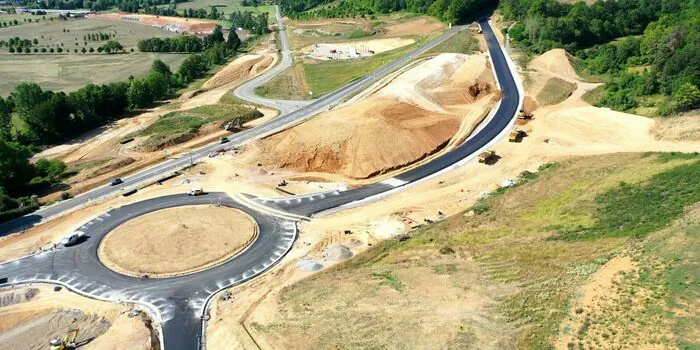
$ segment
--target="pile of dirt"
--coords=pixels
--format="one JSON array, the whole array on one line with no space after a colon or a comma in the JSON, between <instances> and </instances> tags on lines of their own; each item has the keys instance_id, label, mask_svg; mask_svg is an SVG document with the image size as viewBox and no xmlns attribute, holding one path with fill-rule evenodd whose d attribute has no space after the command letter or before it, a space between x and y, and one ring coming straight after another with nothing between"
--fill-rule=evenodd
<instances>
[{"instance_id":1,"label":"pile of dirt","mask_svg":"<svg viewBox=\"0 0 700 350\"><path fill-rule=\"evenodd\" d=\"M222 263L243 250L257 238L257 225L247 214L235 209L212 205L201 205L165 209L146 214L126 222L109 233L100 244L98 251L98 257L104 265L115 271L132 276L140 276L147 275L152 278L171 277L196 272Z\"/></svg>"},{"instance_id":2,"label":"pile of dirt","mask_svg":"<svg viewBox=\"0 0 700 350\"><path fill-rule=\"evenodd\" d=\"M470 133L482 119L493 101L485 96L492 96L494 82L486 55L442 54L417 65L395 78L380 90L357 101L324 114L298 126L256 142L251 149L258 148L258 154L253 158L267 166L277 166L303 172L327 172L360 179L367 178L409 165L423 159L445 147L458 132ZM319 132L325 130L333 132Z\"/></svg>"},{"instance_id":3,"label":"pile of dirt","mask_svg":"<svg viewBox=\"0 0 700 350\"><path fill-rule=\"evenodd\" d=\"M348 247L344 245L339 244L337 245L333 245L326 248L324 252L324 255L327 260L334 261L343 261L349 259L353 256L353 252Z\"/></svg>"},{"instance_id":4,"label":"pile of dirt","mask_svg":"<svg viewBox=\"0 0 700 350\"><path fill-rule=\"evenodd\" d=\"M273 58L269 55L245 55L236 59L233 61L223 69L218 72L201 86L203 90L208 90L237 81L242 80L255 75L262 71L266 68L273 62Z\"/></svg>"},{"instance_id":5,"label":"pile of dirt","mask_svg":"<svg viewBox=\"0 0 700 350\"><path fill-rule=\"evenodd\" d=\"M580 80L573 66L573 58L565 49L553 49L532 60L529 64L529 68L550 73L560 77L565 80Z\"/></svg>"}]
</instances>

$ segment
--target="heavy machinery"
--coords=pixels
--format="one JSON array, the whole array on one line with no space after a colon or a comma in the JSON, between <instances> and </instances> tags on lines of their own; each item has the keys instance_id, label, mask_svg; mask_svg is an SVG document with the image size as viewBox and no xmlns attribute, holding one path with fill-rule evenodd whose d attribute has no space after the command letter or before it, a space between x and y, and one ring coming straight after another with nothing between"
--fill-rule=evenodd
<instances>
[{"instance_id":1,"label":"heavy machinery","mask_svg":"<svg viewBox=\"0 0 700 350\"><path fill-rule=\"evenodd\" d=\"M494 150L489 150L482 152L478 157L478 162L481 163L488 163L492 158L496 156L496 154Z\"/></svg>"},{"instance_id":2,"label":"heavy machinery","mask_svg":"<svg viewBox=\"0 0 700 350\"><path fill-rule=\"evenodd\" d=\"M519 119L524 120L528 120L532 119L533 116L532 113L527 112L522 109L519 111L518 118Z\"/></svg>"},{"instance_id":3,"label":"heavy machinery","mask_svg":"<svg viewBox=\"0 0 700 350\"><path fill-rule=\"evenodd\" d=\"M224 130L228 131L232 131L241 130L242 128L242 120L240 117L236 117L236 118L229 122L225 124L224 125Z\"/></svg>"},{"instance_id":4,"label":"heavy machinery","mask_svg":"<svg viewBox=\"0 0 700 350\"><path fill-rule=\"evenodd\" d=\"M509 142L517 142L521 141L524 136L526 136L526 132L523 130L519 129L515 128L517 129L512 130L509 135Z\"/></svg>"},{"instance_id":5,"label":"heavy machinery","mask_svg":"<svg viewBox=\"0 0 700 350\"><path fill-rule=\"evenodd\" d=\"M76 339L80 328L76 328L69 331L62 339L57 337L50 340L51 350L55 350L74 349L77 347Z\"/></svg>"}]
</instances>

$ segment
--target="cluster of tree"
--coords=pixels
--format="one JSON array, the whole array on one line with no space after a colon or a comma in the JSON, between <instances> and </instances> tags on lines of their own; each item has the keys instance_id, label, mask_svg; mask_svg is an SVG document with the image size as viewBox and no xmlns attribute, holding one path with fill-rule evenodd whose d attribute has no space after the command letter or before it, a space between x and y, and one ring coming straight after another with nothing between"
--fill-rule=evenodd
<instances>
[{"instance_id":1,"label":"cluster of tree","mask_svg":"<svg viewBox=\"0 0 700 350\"><path fill-rule=\"evenodd\" d=\"M15 48L19 48L30 47L38 44L38 39L28 40L30 39L24 39L17 37L13 37L15 38L10 38L8 41L0 40L0 47L6 46L10 48L15 47Z\"/></svg>"},{"instance_id":2,"label":"cluster of tree","mask_svg":"<svg viewBox=\"0 0 700 350\"><path fill-rule=\"evenodd\" d=\"M23 18L23 20L24 21L20 22L16 19L11 21L4 21L0 23L0 27L4 27L13 26L20 25L18 24L32 23L33 21L31 18ZM38 23L40 19L36 18L38 19L34 19L34 23L35 22Z\"/></svg>"},{"instance_id":3,"label":"cluster of tree","mask_svg":"<svg viewBox=\"0 0 700 350\"><path fill-rule=\"evenodd\" d=\"M204 45L203 40L195 36L188 36L185 35L174 38L160 38L156 37L139 40L137 46L140 52L200 52L204 50Z\"/></svg>"},{"instance_id":4,"label":"cluster of tree","mask_svg":"<svg viewBox=\"0 0 700 350\"><path fill-rule=\"evenodd\" d=\"M100 32L98 33L89 33L84 35L83 38L84 41L103 41L108 40L113 37L116 37L116 33L106 33Z\"/></svg>"},{"instance_id":5,"label":"cluster of tree","mask_svg":"<svg viewBox=\"0 0 700 350\"><path fill-rule=\"evenodd\" d=\"M597 1L590 5L580 1L572 5L556 0L504 0L499 4L505 19L519 21L509 31L510 37L516 42L532 51L540 53L558 47L563 47L569 50L574 50L606 42L619 37L641 34L649 23L658 19L661 14L675 11L672 7L666 5L680 0L633 0Z\"/></svg>"},{"instance_id":6,"label":"cluster of tree","mask_svg":"<svg viewBox=\"0 0 700 350\"><path fill-rule=\"evenodd\" d=\"M268 25L268 14L267 12L256 14L250 11L238 11L231 13L230 20L234 27L239 27L250 30L253 34L261 35L269 32Z\"/></svg>"},{"instance_id":7,"label":"cluster of tree","mask_svg":"<svg viewBox=\"0 0 700 350\"><path fill-rule=\"evenodd\" d=\"M553 0L503 0L500 5L505 18L519 21L508 31L514 42L533 52L540 52L557 47L563 47L574 53L579 59L580 68L594 74L603 75L606 79L603 96L598 104L620 110L630 110L639 106L656 107L659 114L666 115L700 107L700 9L696 1L674 0L636 0L598 1L590 5L580 2L572 5ZM664 96L660 103L644 96Z\"/></svg>"},{"instance_id":8,"label":"cluster of tree","mask_svg":"<svg viewBox=\"0 0 700 350\"><path fill-rule=\"evenodd\" d=\"M388 0L343 0L335 4L318 9L313 9L319 5L328 3L328 0L280 0L279 4L283 12L291 18L302 19L321 17L335 18L340 17L372 16L376 14L385 14L405 10L416 13L428 14L450 23L461 23L472 19L477 14L497 4L498 0L408 0L404 1Z\"/></svg>"},{"instance_id":9,"label":"cluster of tree","mask_svg":"<svg viewBox=\"0 0 700 350\"><path fill-rule=\"evenodd\" d=\"M109 40L108 42L101 46L96 50L99 52L104 52L108 54L115 53L119 52L124 50L124 47L117 41L113 40Z\"/></svg>"},{"instance_id":10,"label":"cluster of tree","mask_svg":"<svg viewBox=\"0 0 700 350\"><path fill-rule=\"evenodd\" d=\"M657 107L658 114L667 115L682 112L700 107L700 7L687 7L674 14L665 14L657 21L650 24L641 38L627 38L619 42L602 45L579 53L584 68L595 74L606 74L610 77L605 86L603 97L599 104L620 110L628 110L639 106L643 96L662 95L667 97ZM644 67L641 72L629 70L632 66Z\"/></svg>"}]
</instances>

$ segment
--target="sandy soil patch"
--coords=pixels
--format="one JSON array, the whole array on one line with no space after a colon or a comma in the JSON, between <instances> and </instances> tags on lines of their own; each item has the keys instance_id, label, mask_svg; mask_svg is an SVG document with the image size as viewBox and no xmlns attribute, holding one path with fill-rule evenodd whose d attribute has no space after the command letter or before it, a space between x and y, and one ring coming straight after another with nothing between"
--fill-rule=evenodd
<instances>
[{"instance_id":1,"label":"sandy soil patch","mask_svg":"<svg viewBox=\"0 0 700 350\"><path fill-rule=\"evenodd\" d=\"M575 80L580 80L571 63L573 61L573 57L563 49L553 49L535 58L529 63L528 68L535 69L541 71L548 72L568 81Z\"/></svg>"},{"instance_id":2,"label":"sandy soil patch","mask_svg":"<svg viewBox=\"0 0 700 350\"><path fill-rule=\"evenodd\" d=\"M201 86L204 90L208 90L243 79L256 75L263 71L274 62L273 55L246 55L235 59Z\"/></svg>"},{"instance_id":3,"label":"sandy soil patch","mask_svg":"<svg viewBox=\"0 0 700 350\"><path fill-rule=\"evenodd\" d=\"M0 290L0 340L7 349L47 349L50 339L57 336L61 337L71 329L80 328L77 338L78 343L87 341L86 349L104 349L103 345L111 343L119 344L119 348L138 349L151 349L153 343L158 343L158 339L152 339L150 330L144 322L150 322L141 317L127 318L125 313L131 310L131 306L113 304L85 298L66 290L54 291L53 286L36 284L26 287ZM120 334L117 339L112 334Z\"/></svg>"},{"instance_id":4,"label":"sandy soil patch","mask_svg":"<svg viewBox=\"0 0 700 350\"><path fill-rule=\"evenodd\" d=\"M679 141L700 141L700 114L694 115L680 116L665 118L659 118L655 119L655 124L652 130L654 136L659 139L663 139Z\"/></svg>"},{"instance_id":5,"label":"sandy soil patch","mask_svg":"<svg viewBox=\"0 0 700 350\"><path fill-rule=\"evenodd\" d=\"M386 35L388 36L425 35L447 28L445 24L432 18L421 17L421 18L416 19L392 25L386 27Z\"/></svg>"},{"instance_id":6,"label":"sandy soil patch","mask_svg":"<svg viewBox=\"0 0 700 350\"><path fill-rule=\"evenodd\" d=\"M251 217L237 209L208 205L179 207L161 210L138 217L121 225L107 235L100 244L98 254L99 258L107 267L121 273L133 276L147 275L152 278L168 277L193 273L222 263L243 250L257 238L257 226Z\"/></svg>"},{"instance_id":7,"label":"sandy soil patch","mask_svg":"<svg viewBox=\"0 0 700 350\"><path fill-rule=\"evenodd\" d=\"M106 19L111 20L117 20L137 24L156 26L178 32L186 32L196 34L210 34L216 26L216 22L212 20L162 16L128 13L98 13L96 14L90 14L89 17Z\"/></svg>"},{"instance_id":8,"label":"sandy soil patch","mask_svg":"<svg viewBox=\"0 0 700 350\"><path fill-rule=\"evenodd\" d=\"M380 90L360 100L319 116L303 124L257 142L254 150L259 156L253 157L266 165L306 172L325 172L343 175L352 178L366 178L402 167L423 159L444 147L459 130L463 124L469 125L470 132L480 121L487 106L474 104L492 92L493 80L485 55L442 54L424 62L397 77ZM332 130L335 132L318 134L318 130ZM473 113L477 109L482 113Z\"/></svg>"}]
</instances>

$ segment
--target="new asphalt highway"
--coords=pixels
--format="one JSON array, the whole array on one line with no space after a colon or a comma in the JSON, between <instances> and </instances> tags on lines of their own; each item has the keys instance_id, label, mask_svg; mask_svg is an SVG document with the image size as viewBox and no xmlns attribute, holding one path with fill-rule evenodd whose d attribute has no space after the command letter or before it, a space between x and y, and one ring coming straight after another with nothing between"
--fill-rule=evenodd
<instances>
[{"instance_id":1,"label":"new asphalt highway","mask_svg":"<svg viewBox=\"0 0 700 350\"><path fill-rule=\"evenodd\" d=\"M381 182L345 191L336 191L290 198L266 199L248 196L246 200L235 200L222 193L213 193L202 196L171 195L142 201L114 209L93 219L77 230L86 234L84 241L73 247L60 248L0 265L0 283L19 284L29 282L44 282L61 284L81 294L102 300L131 302L144 305L151 310L161 328L162 344L166 350L195 349L200 348L202 337L202 316L206 314L207 301L219 290L248 281L278 263L291 248L297 236L296 222L274 212L294 213L305 216L355 203L400 189L446 170L470 158L506 133L514 119L522 99L519 86L512 75L510 63L500 47L488 22L480 21L487 42L495 73L503 96L496 110L478 131L458 147L402 174ZM213 268L184 276L160 279L138 278L122 275L106 268L96 256L100 240L118 225L141 215L157 210L179 206L217 204L243 210L255 220L259 228L259 236L243 253ZM299 110L284 114L271 122L233 136L233 143L237 144L281 130L307 119L366 86L374 80L409 62L413 56L423 53L463 28L455 27L391 64L371 74L313 102ZM119 190L113 187L104 187L70 201L66 201L38 212L36 219L45 218L76 207ZM189 163L189 156L164 163L136 174L125 181L127 188L173 171ZM195 152L192 158L197 159L215 150L229 145L212 145ZM38 222L29 220L14 227ZM254 205L247 205L252 200Z\"/></svg>"},{"instance_id":2,"label":"new asphalt highway","mask_svg":"<svg viewBox=\"0 0 700 350\"><path fill-rule=\"evenodd\" d=\"M409 63L413 58L429 50L466 27L462 26L455 26L427 43L408 52L397 60L392 62L362 78L354 81L294 111L286 113L256 127L230 136L230 142L226 144L211 144L175 159L167 160L159 164L123 178L123 184L116 186L106 185L64 201L43 208L31 214L12 220L0 226L0 236L19 231L33 226L48 219L54 218L81 207L85 206L98 199L118 194L125 189L133 188L187 167L192 161L196 161L217 150L224 149L243 144L275 133L291 127L311 118L321 112L326 111L346 98L360 91L370 83ZM284 49L283 56L288 58L282 60L281 64L266 72L254 80L257 84L271 79L291 64L290 57L284 54L290 50L285 35L279 35ZM249 91L254 84L243 84L237 91L247 91L240 94L250 98L252 102L268 105L269 100L260 98L254 95L249 95ZM285 29L278 8L276 7L278 22L283 34ZM291 108L285 103L286 108Z\"/></svg>"}]
</instances>

